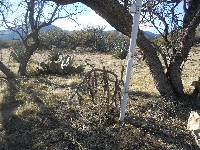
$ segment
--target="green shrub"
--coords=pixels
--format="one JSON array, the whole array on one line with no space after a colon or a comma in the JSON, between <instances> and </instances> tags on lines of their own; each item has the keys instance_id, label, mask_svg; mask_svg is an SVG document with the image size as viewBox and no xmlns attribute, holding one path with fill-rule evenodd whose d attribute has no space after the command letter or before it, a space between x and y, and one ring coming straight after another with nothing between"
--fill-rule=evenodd
<instances>
[{"instance_id":1,"label":"green shrub","mask_svg":"<svg viewBox=\"0 0 200 150\"><path fill-rule=\"evenodd\" d=\"M93 27L89 26L83 30L84 35L85 33L85 37L84 41L85 39L84 45L87 47L89 47L96 51L100 51L102 52L107 50L105 36L104 32L104 28L102 27Z\"/></svg>"},{"instance_id":2,"label":"green shrub","mask_svg":"<svg viewBox=\"0 0 200 150\"><path fill-rule=\"evenodd\" d=\"M23 58L25 52L25 48L21 41L16 41L18 42L13 42L12 44L13 50L10 55L11 55L14 60L19 63L20 63L20 62Z\"/></svg>"},{"instance_id":3,"label":"green shrub","mask_svg":"<svg viewBox=\"0 0 200 150\"><path fill-rule=\"evenodd\" d=\"M73 39L73 37L66 31L64 31L58 28L55 28L47 32L41 32L40 35L40 44L39 49L48 49L48 50L52 48L52 44L53 45L57 48L62 49L75 49L75 42L74 44L75 39Z\"/></svg>"},{"instance_id":4,"label":"green shrub","mask_svg":"<svg viewBox=\"0 0 200 150\"><path fill-rule=\"evenodd\" d=\"M116 38L114 42L116 43L113 43L113 47L112 52L114 57L121 59L125 59L127 55L129 47L129 38L124 36L120 36Z\"/></svg>"},{"instance_id":5,"label":"green shrub","mask_svg":"<svg viewBox=\"0 0 200 150\"><path fill-rule=\"evenodd\" d=\"M104 27L98 27L88 26L82 30L68 32L70 31L64 31L58 28L53 29L46 33L40 33L40 41L41 39L40 49L52 49L52 45L53 45L57 48L52 50L58 51L55 49L59 49L62 51L63 49L72 50L76 50L77 47L81 47L83 49L91 49L92 51L105 52L112 52L115 57L123 59L126 57L129 44L129 38L126 36L116 31L104 31Z\"/></svg>"},{"instance_id":6,"label":"green shrub","mask_svg":"<svg viewBox=\"0 0 200 150\"><path fill-rule=\"evenodd\" d=\"M0 41L0 49L9 48L10 46L9 42L4 41Z\"/></svg>"},{"instance_id":7,"label":"green shrub","mask_svg":"<svg viewBox=\"0 0 200 150\"><path fill-rule=\"evenodd\" d=\"M71 39L75 40L69 44L73 44L74 47L90 48L95 51L99 51L102 52L107 51L106 39L104 29L103 27L96 27L88 26L82 30L78 31L75 31L71 32L70 37L71 35Z\"/></svg>"},{"instance_id":8,"label":"green shrub","mask_svg":"<svg viewBox=\"0 0 200 150\"><path fill-rule=\"evenodd\" d=\"M161 37L159 37L154 40L153 41L154 43L160 46L166 46L167 44L167 42Z\"/></svg>"}]
</instances>

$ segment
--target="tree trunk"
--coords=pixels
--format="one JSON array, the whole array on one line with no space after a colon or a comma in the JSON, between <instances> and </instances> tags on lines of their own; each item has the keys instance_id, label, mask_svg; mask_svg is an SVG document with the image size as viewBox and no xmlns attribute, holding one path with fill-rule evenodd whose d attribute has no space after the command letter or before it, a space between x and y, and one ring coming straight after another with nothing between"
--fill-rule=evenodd
<instances>
[{"instance_id":1,"label":"tree trunk","mask_svg":"<svg viewBox=\"0 0 200 150\"><path fill-rule=\"evenodd\" d=\"M27 46L26 45L26 50L23 57L23 60L20 60L20 64L18 72L19 72L20 76L26 76L27 74L27 66L30 59L33 54L37 49L39 44L33 44L35 45Z\"/></svg>"},{"instance_id":2,"label":"tree trunk","mask_svg":"<svg viewBox=\"0 0 200 150\"><path fill-rule=\"evenodd\" d=\"M179 60L175 60L177 61L172 63L169 65L168 76L169 74L168 78L170 83L172 87L174 92L175 92L176 96L180 98L184 96L183 86L181 74L181 66L182 62L180 58L176 58Z\"/></svg>"},{"instance_id":3,"label":"tree trunk","mask_svg":"<svg viewBox=\"0 0 200 150\"><path fill-rule=\"evenodd\" d=\"M6 78L8 82L10 100L13 102L15 101L15 95L17 91L17 82L15 74L3 63L0 61L0 71L2 71L6 77Z\"/></svg>"},{"instance_id":4,"label":"tree trunk","mask_svg":"<svg viewBox=\"0 0 200 150\"><path fill-rule=\"evenodd\" d=\"M29 59L28 58L24 58L24 60L21 60L20 63L18 72L20 75L21 76L26 76L27 74L27 66Z\"/></svg>"},{"instance_id":5,"label":"tree trunk","mask_svg":"<svg viewBox=\"0 0 200 150\"><path fill-rule=\"evenodd\" d=\"M165 74L164 69L160 60L159 59L158 54L157 56L158 47L153 44L153 43L148 40L147 40L142 31L139 31L138 36L137 43L142 51L143 51L145 60L150 69L152 75L155 83L155 85L157 89L161 95L162 96L168 99L175 99L176 97L176 96L171 85L168 80L167 76Z\"/></svg>"},{"instance_id":6,"label":"tree trunk","mask_svg":"<svg viewBox=\"0 0 200 150\"><path fill-rule=\"evenodd\" d=\"M39 29L38 29L35 27L31 27L32 32L26 36L26 38L22 40L23 44L25 48L25 51L22 58L24 59L20 60L20 64L18 72L20 75L21 76L26 76L27 74L27 66L29 61L31 57L38 48L39 44L40 46L39 33Z\"/></svg>"},{"instance_id":7,"label":"tree trunk","mask_svg":"<svg viewBox=\"0 0 200 150\"><path fill-rule=\"evenodd\" d=\"M7 79L15 79L16 78L14 73L1 61L0 62L0 71L2 71L5 75Z\"/></svg>"},{"instance_id":8,"label":"tree trunk","mask_svg":"<svg viewBox=\"0 0 200 150\"><path fill-rule=\"evenodd\" d=\"M168 72L169 74L169 79L173 88L175 92L178 97L183 97L184 95L182 79L181 74L182 76L182 70L181 66L184 64L188 57L190 51L194 43L195 39L196 28L197 28L200 22L200 5L199 0L193 0L189 2L189 7L184 17L183 22L183 29L178 33L180 38L176 39L178 41L179 45L180 46L176 47L177 51L175 55L174 53L174 58L170 63Z\"/></svg>"},{"instance_id":9,"label":"tree trunk","mask_svg":"<svg viewBox=\"0 0 200 150\"><path fill-rule=\"evenodd\" d=\"M25 59L20 61L19 69L18 73L19 71L20 76L26 76L27 74L27 65L30 58L23 58Z\"/></svg>"}]
</instances>

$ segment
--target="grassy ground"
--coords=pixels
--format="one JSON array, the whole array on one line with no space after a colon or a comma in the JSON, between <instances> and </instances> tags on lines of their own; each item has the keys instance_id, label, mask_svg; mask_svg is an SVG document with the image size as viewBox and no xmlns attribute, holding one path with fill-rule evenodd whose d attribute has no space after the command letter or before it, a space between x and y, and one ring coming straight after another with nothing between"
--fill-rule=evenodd
<instances>
[{"instance_id":1,"label":"grassy ground","mask_svg":"<svg viewBox=\"0 0 200 150\"><path fill-rule=\"evenodd\" d=\"M16 95L16 100L11 102L9 97L5 97L7 92L5 82L2 78L2 83L0 86L1 111L0 122L0 149L4 150L26 150L30 149L39 150L58 150L89 149L93 150L100 149L112 149L155 150L163 149L170 150L187 150L198 149L192 136L186 129L187 120L190 110L190 106L182 103L173 103L162 99L154 86L153 81L148 68L141 59L137 59L130 85L129 99L127 107L127 112L125 124L118 123L119 111L114 111L112 107L107 111L105 102L100 102L95 105L89 101L84 101L81 106L76 100L69 101L72 90L81 80L80 75L70 76L55 76L51 75L35 76L25 79L20 79L19 91ZM76 52L75 57L75 66L86 62L92 65L96 68L106 67L106 69L111 70L120 76L121 65L125 65L125 60L114 59L111 55L87 53L81 54ZM194 49L190 55L189 60L184 67L183 77L184 81L185 91L189 92L193 89L190 85L200 74L199 63L200 65L200 56L199 49ZM37 62L47 59L47 53L36 53L33 57L29 66L29 71L33 73ZM15 70L17 64L12 62L10 67ZM3 61L9 63L8 58ZM4 56L9 55L5 52ZM89 70L88 66L85 71Z\"/></svg>"}]
</instances>

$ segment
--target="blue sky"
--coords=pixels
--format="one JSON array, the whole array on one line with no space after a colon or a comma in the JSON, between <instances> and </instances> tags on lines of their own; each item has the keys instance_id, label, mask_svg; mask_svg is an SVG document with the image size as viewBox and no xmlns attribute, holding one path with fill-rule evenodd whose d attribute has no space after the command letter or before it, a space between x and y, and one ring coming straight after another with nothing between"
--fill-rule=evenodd
<instances>
[{"instance_id":1,"label":"blue sky","mask_svg":"<svg viewBox=\"0 0 200 150\"><path fill-rule=\"evenodd\" d=\"M83 12L79 15L76 18L77 23L76 23L73 21L66 19L57 20L57 21L53 23L55 25L62 28L62 29L69 30L78 30L83 28L89 25L90 26L104 26L105 28L105 30L115 30L109 23L97 14L91 9L85 5L81 3L76 3L75 5L79 6L79 10L83 10ZM140 24L140 29L144 31L150 31L156 33L158 33L156 29L149 23L144 23L146 24ZM177 8L177 12L182 13L181 11L182 11L183 4L181 3ZM73 5L69 6L72 7L73 7ZM162 27L162 24L159 26ZM159 22L158 23L159 25Z\"/></svg>"},{"instance_id":2,"label":"blue sky","mask_svg":"<svg viewBox=\"0 0 200 150\"><path fill-rule=\"evenodd\" d=\"M76 4L72 4L65 6L67 11L73 13L76 8L75 8L77 5L77 10L78 12L83 11L72 18L75 20L76 20L76 22L72 20L65 18L67 19L62 19L56 20L53 24L65 30L69 30L71 31L75 30L79 30L87 26L104 26L105 28L105 30L114 30L114 28L107 23L104 19L95 13L95 11L94 11L85 5L81 3L74 3ZM12 21L16 18L20 19L21 15L21 9L18 9L18 10L7 17L11 21ZM16 10L17 7L16 6L19 2L21 0L10 0L14 7L13 6L12 10ZM51 11L54 9L48 8L44 11L46 12ZM0 26L0 30L5 29L4 27Z\"/></svg>"},{"instance_id":3,"label":"blue sky","mask_svg":"<svg viewBox=\"0 0 200 150\"><path fill-rule=\"evenodd\" d=\"M80 3L77 3L75 4L76 6L77 4L79 12L81 9L82 11L83 12L75 17L76 22L73 21L68 19L61 19L54 22L53 24L66 30L79 30L87 26L104 26L105 28L105 30L114 30L114 29L108 22L98 15L91 9L85 5ZM73 7L73 5L69 6L72 7Z\"/></svg>"},{"instance_id":4,"label":"blue sky","mask_svg":"<svg viewBox=\"0 0 200 150\"><path fill-rule=\"evenodd\" d=\"M77 23L71 20L65 19L61 19L54 22L53 24L63 29L68 30L78 30L83 28L87 26L101 26L105 27L105 30L115 30L108 22L97 14L92 9L81 3L76 3L77 6L79 6L79 10L83 10L83 12L79 15L76 16L76 19ZM140 29L145 30L146 32L146 30L154 32L155 29L151 27L147 24L145 25L140 25ZM71 7L73 7L72 5ZM148 29L147 27L148 25Z\"/></svg>"},{"instance_id":5,"label":"blue sky","mask_svg":"<svg viewBox=\"0 0 200 150\"><path fill-rule=\"evenodd\" d=\"M71 31L75 30L79 30L87 26L101 26L105 27L105 30L115 30L108 22L98 15L91 9L85 5L81 3L77 3L69 5L66 6L68 11L70 12L74 12L76 5L78 11L82 11L83 12L73 17L76 21L77 22L67 19L60 19L54 22L53 25L55 25L65 30L69 30ZM140 29L146 31L150 31L156 33L156 30L152 27L150 23L145 23L147 24L140 24ZM16 14L11 14L13 15L8 18L14 18L20 14L19 12L16 12ZM10 0L10 2L17 3L21 0ZM178 9L180 8L179 12L181 9L182 6L180 5L180 6ZM48 10L47 12L49 11L49 7L47 10ZM4 29L2 28L0 27L0 29ZM18 11L20 11L19 9Z\"/></svg>"}]
</instances>

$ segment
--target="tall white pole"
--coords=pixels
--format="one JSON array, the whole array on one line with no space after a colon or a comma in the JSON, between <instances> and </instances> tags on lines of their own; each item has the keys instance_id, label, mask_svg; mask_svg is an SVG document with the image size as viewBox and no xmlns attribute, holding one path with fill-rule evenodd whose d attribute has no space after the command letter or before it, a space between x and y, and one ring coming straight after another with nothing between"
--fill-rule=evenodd
<instances>
[{"instance_id":1,"label":"tall white pole","mask_svg":"<svg viewBox=\"0 0 200 150\"><path fill-rule=\"evenodd\" d=\"M123 92L122 90L122 98L121 105L120 116L119 120L122 121L124 121L126 107L128 95L128 90L129 82L131 77L132 69L134 61L134 58L133 58L135 51L136 44L137 32L138 34L139 21L141 10L142 4L142 0L136 0L136 3L131 6L130 8L130 12L133 16L133 20L131 36L129 49L127 65L125 79Z\"/></svg>"}]
</instances>

